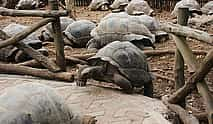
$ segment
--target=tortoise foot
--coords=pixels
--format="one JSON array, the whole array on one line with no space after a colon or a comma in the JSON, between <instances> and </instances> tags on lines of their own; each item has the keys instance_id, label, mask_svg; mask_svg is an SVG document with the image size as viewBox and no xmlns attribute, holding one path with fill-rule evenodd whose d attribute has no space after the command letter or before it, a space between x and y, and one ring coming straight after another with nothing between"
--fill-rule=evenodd
<instances>
[{"instance_id":1,"label":"tortoise foot","mask_svg":"<svg viewBox=\"0 0 213 124\"><path fill-rule=\"evenodd\" d=\"M82 87L86 86L86 80L77 80L76 83L76 85Z\"/></svg>"}]
</instances>

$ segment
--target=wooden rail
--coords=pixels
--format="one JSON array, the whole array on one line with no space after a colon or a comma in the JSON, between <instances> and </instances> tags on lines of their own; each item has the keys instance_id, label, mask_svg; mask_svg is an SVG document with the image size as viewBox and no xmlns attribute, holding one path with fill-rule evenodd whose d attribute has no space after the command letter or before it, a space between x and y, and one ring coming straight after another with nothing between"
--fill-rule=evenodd
<instances>
[{"instance_id":1,"label":"wooden rail","mask_svg":"<svg viewBox=\"0 0 213 124\"><path fill-rule=\"evenodd\" d=\"M167 104L167 106L171 107L173 106L172 110L178 112L176 113L182 114L179 112L183 110L182 108L171 105L169 104L178 104L183 105L183 102L186 96L190 93L196 88L200 94L203 98L206 105L206 111L208 114L208 118L209 124L213 124L213 100L212 96L204 79L213 66L213 50L210 50L201 64L201 65L198 64L195 57L193 55L192 50L191 50L186 42L185 35L176 35L174 32L172 35L175 41L177 48L176 54L175 69L176 76L175 81L176 81L176 85L178 85L177 91L173 94L166 100L169 102L163 102ZM188 9L184 8L179 8L178 21L179 24L186 24L187 20L188 20L186 16ZM193 74L192 75L187 81L188 82L184 83L183 75L184 73L183 64L183 60L189 66L190 70ZM185 124L193 124L198 122L195 120L191 121L190 122L191 118L186 118L192 116L184 116L180 115L181 118L184 123Z\"/></svg>"}]
</instances>

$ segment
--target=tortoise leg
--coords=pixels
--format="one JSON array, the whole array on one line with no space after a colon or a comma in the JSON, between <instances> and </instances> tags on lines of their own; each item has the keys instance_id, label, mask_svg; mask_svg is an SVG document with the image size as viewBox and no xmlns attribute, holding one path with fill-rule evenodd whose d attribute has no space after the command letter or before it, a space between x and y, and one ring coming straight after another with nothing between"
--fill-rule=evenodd
<instances>
[{"instance_id":1,"label":"tortoise leg","mask_svg":"<svg viewBox=\"0 0 213 124\"><path fill-rule=\"evenodd\" d=\"M126 93L132 93L133 92L133 88L130 81L121 75L119 74L114 74L113 77L114 83L120 87L121 89L122 87L122 90Z\"/></svg>"},{"instance_id":2,"label":"tortoise leg","mask_svg":"<svg viewBox=\"0 0 213 124\"><path fill-rule=\"evenodd\" d=\"M99 49L100 47L99 42L95 41L97 40L93 38L94 39L89 40L87 44L86 43L86 48L89 49Z\"/></svg>"},{"instance_id":3,"label":"tortoise leg","mask_svg":"<svg viewBox=\"0 0 213 124\"><path fill-rule=\"evenodd\" d=\"M80 66L79 64L79 69L77 74L77 78L76 85L79 86L86 86L87 79L90 78L96 79L96 77L100 77L100 78L102 77L103 67L101 66L93 66L89 67L88 65L82 65Z\"/></svg>"},{"instance_id":4,"label":"tortoise leg","mask_svg":"<svg viewBox=\"0 0 213 124\"><path fill-rule=\"evenodd\" d=\"M151 82L144 84L144 96L153 97L153 82L151 80Z\"/></svg>"}]
</instances>

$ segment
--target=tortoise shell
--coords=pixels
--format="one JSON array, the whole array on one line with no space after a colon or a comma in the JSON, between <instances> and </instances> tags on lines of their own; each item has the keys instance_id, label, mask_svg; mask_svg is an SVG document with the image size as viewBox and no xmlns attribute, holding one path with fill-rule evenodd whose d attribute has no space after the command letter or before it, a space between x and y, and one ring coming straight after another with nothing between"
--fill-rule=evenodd
<instances>
[{"instance_id":1,"label":"tortoise shell","mask_svg":"<svg viewBox=\"0 0 213 124\"><path fill-rule=\"evenodd\" d=\"M131 43L127 41L125 42L115 41L107 45L98 51L96 55L90 58L89 59L89 63L91 63L94 65L95 62L99 59L100 59L109 63L119 70L122 75L123 75L131 81L135 83L133 86L141 86L145 83L147 83L151 81L152 80L152 76L149 71L149 68L148 63L145 56L142 51Z\"/></svg>"}]
</instances>

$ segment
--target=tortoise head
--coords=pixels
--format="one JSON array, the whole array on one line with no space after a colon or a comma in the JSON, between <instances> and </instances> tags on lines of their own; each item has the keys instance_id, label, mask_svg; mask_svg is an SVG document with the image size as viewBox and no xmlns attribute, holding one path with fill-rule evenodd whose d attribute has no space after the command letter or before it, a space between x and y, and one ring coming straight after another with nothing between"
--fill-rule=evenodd
<instances>
[{"instance_id":1,"label":"tortoise head","mask_svg":"<svg viewBox=\"0 0 213 124\"><path fill-rule=\"evenodd\" d=\"M100 10L102 11L106 11L109 10L109 4L104 4L100 6Z\"/></svg>"},{"instance_id":2,"label":"tortoise head","mask_svg":"<svg viewBox=\"0 0 213 124\"><path fill-rule=\"evenodd\" d=\"M87 79L92 78L94 78L100 75L101 73L102 75L102 66L96 66L82 65L78 65L79 68L77 74L77 80L76 82L77 86L85 86L86 84Z\"/></svg>"},{"instance_id":3,"label":"tortoise head","mask_svg":"<svg viewBox=\"0 0 213 124\"><path fill-rule=\"evenodd\" d=\"M43 42L47 41L52 42L55 40L50 36L50 33L44 30L43 30L40 35L39 37L38 35L39 40L43 41Z\"/></svg>"}]
</instances>

